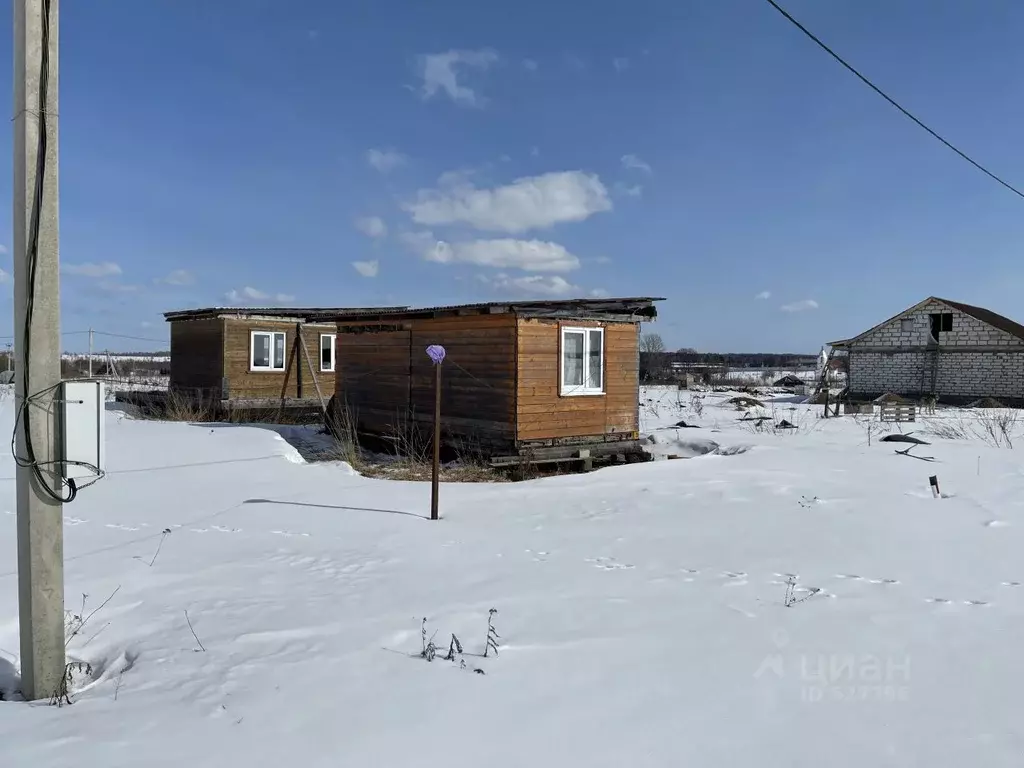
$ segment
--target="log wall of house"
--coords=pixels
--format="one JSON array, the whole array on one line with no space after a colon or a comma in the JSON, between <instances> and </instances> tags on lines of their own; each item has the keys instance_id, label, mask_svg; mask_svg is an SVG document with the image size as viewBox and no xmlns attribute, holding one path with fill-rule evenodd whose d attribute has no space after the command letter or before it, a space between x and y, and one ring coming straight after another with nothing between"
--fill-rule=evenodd
<instances>
[{"instance_id":1,"label":"log wall of house","mask_svg":"<svg viewBox=\"0 0 1024 768\"><path fill-rule=\"evenodd\" d=\"M296 344L296 322L292 320L272 320L253 318L224 318L223 375L226 380L229 399L274 399L299 397L313 399L317 398L316 381L325 400L330 397L335 385L335 371L321 371L320 348L320 334L336 334L334 324L300 324L308 356L308 360L300 345ZM251 370L251 335L253 331L284 332L286 339L285 370Z\"/></svg>"},{"instance_id":2,"label":"log wall of house","mask_svg":"<svg viewBox=\"0 0 1024 768\"><path fill-rule=\"evenodd\" d=\"M171 390L200 394L204 397L219 398L222 384L224 348L224 321L219 317L193 320L180 320L171 323L170 336L171 369L169 385Z\"/></svg>"},{"instance_id":3,"label":"log wall of house","mask_svg":"<svg viewBox=\"0 0 1024 768\"><path fill-rule=\"evenodd\" d=\"M638 431L639 370L638 357L639 324L630 323L593 322L522 319L518 322L517 407L517 441L541 441L583 437L629 439ZM562 327L604 327L604 395L563 396L560 391L561 331Z\"/></svg>"}]
</instances>

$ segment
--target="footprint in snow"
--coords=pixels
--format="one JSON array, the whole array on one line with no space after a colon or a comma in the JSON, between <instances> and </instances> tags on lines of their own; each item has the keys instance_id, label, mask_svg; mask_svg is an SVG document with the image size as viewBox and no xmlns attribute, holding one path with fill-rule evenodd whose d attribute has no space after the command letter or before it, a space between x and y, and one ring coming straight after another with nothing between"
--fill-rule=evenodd
<instances>
[{"instance_id":1,"label":"footprint in snow","mask_svg":"<svg viewBox=\"0 0 1024 768\"><path fill-rule=\"evenodd\" d=\"M140 530L139 527L128 526L121 524L106 524L105 527L111 529L121 530L128 531L136 531Z\"/></svg>"},{"instance_id":2,"label":"footprint in snow","mask_svg":"<svg viewBox=\"0 0 1024 768\"><path fill-rule=\"evenodd\" d=\"M984 523L984 527L1006 527L1009 525L1007 522L999 520L989 520Z\"/></svg>"},{"instance_id":3,"label":"footprint in snow","mask_svg":"<svg viewBox=\"0 0 1024 768\"><path fill-rule=\"evenodd\" d=\"M270 532L276 535L280 535L288 537L298 536L303 537L308 537L311 535L309 533L299 532L294 532L278 530L274 530Z\"/></svg>"},{"instance_id":4,"label":"footprint in snow","mask_svg":"<svg viewBox=\"0 0 1024 768\"><path fill-rule=\"evenodd\" d=\"M991 604L986 601L976 600L966 600L962 603L966 605L981 606L988 606Z\"/></svg>"},{"instance_id":5,"label":"footprint in snow","mask_svg":"<svg viewBox=\"0 0 1024 768\"><path fill-rule=\"evenodd\" d=\"M606 570L632 569L636 567L633 564L621 563L612 558L601 558L587 559L584 561L594 565L594 567Z\"/></svg>"},{"instance_id":6,"label":"footprint in snow","mask_svg":"<svg viewBox=\"0 0 1024 768\"><path fill-rule=\"evenodd\" d=\"M217 525L219 526L212 526L212 530L219 532L226 533L230 533L241 532L241 529L235 528L229 528Z\"/></svg>"},{"instance_id":7,"label":"footprint in snow","mask_svg":"<svg viewBox=\"0 0 1024 768\"><path fill-rule=\"evenodd\" d=\"M744 572L725 571L720 575L726 579L725 586L742 586L748 583L746 579L747 574Z\"/></svg>"},{"instance_id":8,"label":"footprint in snow","mask_svg":"<svg viewBox=\"0 0 1024 768\"><path fill-rule=\"evenodd\" d=\"M938 598L934 597L932 598L927 598L926 601L927 602L935 604L952 604L951 600L943 598Z\"/></svg>"},{"instance_id":9,"label":"footprint in snow","mask_svg":"<svg viewBox=\"0 0 1024 768\"><path fill-rule=\"evenodd\" d=\"M1022 583L1017 581L1012 581L1008 582L1003 582L1001 585L1005 587L1018 587L1022 586Z\"/></svg>"},{"instance_id":10,"label":"footprint in snow","mask_svg":"<svg viewBox=\"0 0 1024 768\"><path fill-rule=\"evenodd\" d=\"M852 574L836 574L835 578L846 580L864 580L864 577L858 575Z\"/></svg>"},{"instance_id":11,"label":"footprint in snow","mask_svg":"<svg viewBox=\"0 0 1024 768\"><path fill-rule=\"evenodd\" d=\"M75 517L65 517L64 520L65 524L71 526L88 523L88 520L83 519ZM12 514L8 512L7 514Z\"/></svg>"}]
</instances>

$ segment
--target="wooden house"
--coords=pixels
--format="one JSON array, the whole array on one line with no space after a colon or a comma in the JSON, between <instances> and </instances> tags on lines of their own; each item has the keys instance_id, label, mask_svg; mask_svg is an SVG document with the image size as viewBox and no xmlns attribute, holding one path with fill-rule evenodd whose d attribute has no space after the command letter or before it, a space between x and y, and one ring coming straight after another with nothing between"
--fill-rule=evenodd
<instances>
[{"instance_id":1,"label":"wooden house","mask_svg":"<svg viewBox=\"0 0 1024 768\"><path fill-rule=\"evenodd\" d=\"M231 402L234 406L269 405L274 401L292 406L306 404L313 406L328 401L335 388L336 361L335 350L336 318L347 313L359 313L367 310L332 308L249 308L209 308L167 312L164 316L170 327L171 357L169 391L211 404Z\"/></svg>"},{"instance_id":2,"label":"wooden house","mask_svg":"<svg viewBox=\"0 0 1024 768\"><path fill-rule=\"evenodd\" d=\"M535 459L574 456L629 455L639 453L639 324L656 318L655 298L605 299L494 303L414 309L351 312L337 318L336 376L331 420L357 426L358 431L398 439L409 430L430 431L434 406L434 365L424 350L430 345L442 345L446 351L441 377L443 437L446 443L486 454L498 463L529 455Z\"/></svg>"}]
</instances>

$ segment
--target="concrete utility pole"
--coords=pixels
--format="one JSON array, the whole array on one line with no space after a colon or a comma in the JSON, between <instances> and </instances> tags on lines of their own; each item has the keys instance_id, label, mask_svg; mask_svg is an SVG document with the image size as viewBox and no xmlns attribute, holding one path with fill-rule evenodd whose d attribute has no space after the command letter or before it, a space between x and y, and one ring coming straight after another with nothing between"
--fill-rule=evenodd
<instances>
[{"instance_id":1,"label":"concrete utility pole","mask_svg":"<svg viewBox=\"0 0 1024 768\"><path fill-rule=\"evenodd\" d=\"M57 689L65 670L63 554L62 485L56 461L55 401L60 377L58 203L58 0L14 0L14 181L13 200L16 385L16 404L22 416L17 432L16 453L23 461L33 455L36 466L17 466L17 514L22 693L29 701L51 696ZM43 178L36 177L42 137L45 141ZM53 497L40 482L44 482L53 490ZM45 87L45 102L39 101Z\"/></svg>"}]
</instances>

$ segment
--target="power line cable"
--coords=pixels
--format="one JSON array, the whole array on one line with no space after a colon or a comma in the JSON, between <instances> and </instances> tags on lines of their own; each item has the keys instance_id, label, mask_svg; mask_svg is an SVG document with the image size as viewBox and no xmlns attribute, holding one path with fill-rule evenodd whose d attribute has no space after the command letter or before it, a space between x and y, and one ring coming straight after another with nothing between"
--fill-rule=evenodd
<instances>
[{"instance_id":1,"label":"power line cable","mask_svg":"<svg viewBox=\"0 0 1024 768\"><path fill-rule=\"evenodd\" d=\"M145 337L121 334L94 330L94 334L98 335L131 340L156 342L157 343L166 343L170 340L167 338L160 339L151 337Z\"/></svg>"},{"instance_id":2,"label":"power line cable","mask_svg":"<svg viewBox=\"0 0 1024 768\"><path fill-rule=\"evenodd\" d=\"M840 64L909 119L949 149L986 175L1018 196L1024 198L1024 193L983 166L951 143L897 102L841 57L797 20L774 0L765 0L771 6Z\"/></svg>"}]
</instances>

